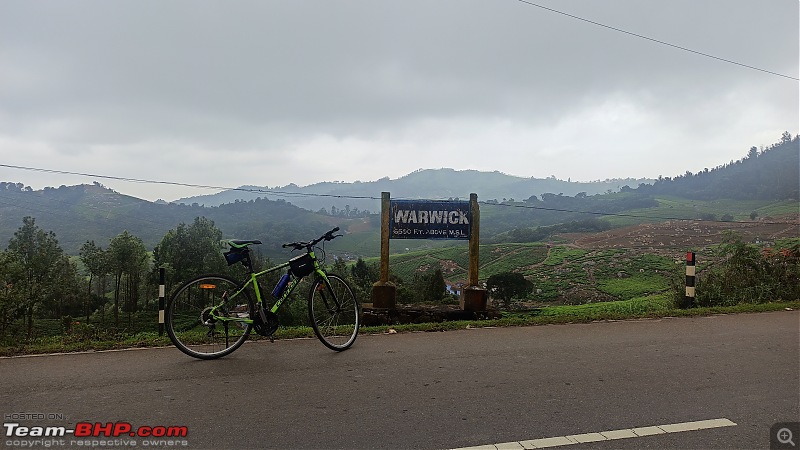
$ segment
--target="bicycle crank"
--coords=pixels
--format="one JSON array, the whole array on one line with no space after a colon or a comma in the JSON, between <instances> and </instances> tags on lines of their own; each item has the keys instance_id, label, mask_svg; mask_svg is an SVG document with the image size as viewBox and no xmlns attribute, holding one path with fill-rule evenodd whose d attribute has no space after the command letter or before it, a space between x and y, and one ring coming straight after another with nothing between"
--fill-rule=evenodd
<instances>
[{"instance_id":1,"label":"bicycle crank","mask_svg":"<svg viewBox=\"0 0 800 450\"><path fill-rule=\"evenodd\" d=\"M257 334L270 338L271 342L274 341L272 336L279 326L278 316L274 313L270 311L266 311L262 309L260 313L256 314L253 320L253 326Z\"/></svg>"}]
</instances>

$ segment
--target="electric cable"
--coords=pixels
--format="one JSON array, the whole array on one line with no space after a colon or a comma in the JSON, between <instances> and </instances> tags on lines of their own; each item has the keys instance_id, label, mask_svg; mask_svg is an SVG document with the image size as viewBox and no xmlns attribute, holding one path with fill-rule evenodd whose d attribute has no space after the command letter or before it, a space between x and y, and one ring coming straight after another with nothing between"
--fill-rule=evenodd
<instances>
[{"instance_id":1,"label":"electric cable","mask_svg":"<svg viewBox=\"0 0 800 450\"><path fill-rule=\"evenodd\" d=\"M95 174L4 164L0 164L0 167L39 172L81 176L130 182L180 186L207 189L236 191L268 195L279 197L313 197L366 200L381 200L381 197L367 196L312 193L289 192L269 189L236 187L213 186L161 180L150 180L146 179ZM641 219L686 221L699 222L771 224L794 224L795 222L737 221L702 219L694 219L677 217L630 214L593 211L582 211L563 208L555 208L542 206L524 205L478 201L479 204L496 207L508 207L557 212L603 216L622 217ZM396 197L395 200L416 200L411 198Z\"/></svg>"},{"instance_id":2,"label":"electric cable","mask_svg":"<svg viewBox=\"0 0 800 450\"><path fill-rule=\"evenodd\" d=\"M515 0L520 3L539 8L598 26L646 40L702 56L710 58L731 64L736 65L769 74L793 80L800 81L800 78L775 72L750 65L719 57L713 55L688 48L657 39L646 36L608 25L565 12L526 0Z\"/></svg>"}]
</instances>

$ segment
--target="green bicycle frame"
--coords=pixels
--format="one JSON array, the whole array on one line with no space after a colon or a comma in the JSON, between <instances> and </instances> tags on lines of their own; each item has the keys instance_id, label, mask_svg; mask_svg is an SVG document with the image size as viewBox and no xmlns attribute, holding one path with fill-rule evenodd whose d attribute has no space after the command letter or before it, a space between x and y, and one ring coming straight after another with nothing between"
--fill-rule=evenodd
<instances>
[{"instance_id":1,"label":"green bicycle frame","mask_svg":"<svg viewBox=\"0 0 800 450\"><path fill-rule=\"evenodd\" d=\"M250 286L252 285L256 298L256 304L259 311L263 309L264 303L259 284L257 280L260 277L269 273L289 267L290 263L286 262L259 272L250 272L250 278L235 292L229 296L225 292L222 302L211 309L210 314L215 320L226 322L239 322L247 324L254 324L253 320L249 318L228 317L227 315L221 315L217 314L217 309L221 307L228 299L233 299ZM275 314L292 293L297 286L304 277L293 277L287 286L280 298L274 303L270 309L271 313ZM326 284L330 284L327 275L321 268L313 250L307 252L313 261L314 269L314 273L319 277L325 280ZM334 301L338 303L334 293Z\"/></svg>"}]
</instances>

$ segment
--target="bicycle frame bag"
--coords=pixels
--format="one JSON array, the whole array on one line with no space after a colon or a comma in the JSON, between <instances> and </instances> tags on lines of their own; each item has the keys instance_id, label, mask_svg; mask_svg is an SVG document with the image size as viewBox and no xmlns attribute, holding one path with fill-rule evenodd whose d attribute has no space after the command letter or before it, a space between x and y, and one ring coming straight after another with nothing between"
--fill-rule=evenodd
<instances>
[{"instance_id":1,"label":"bicycle frame bag","mask_svg":"<svg viewBox=\"0 0 800 450\"><path fill-rule=\"evenodd\" d=\"M314 270L314 262L309 254L305 254L296 257L289 260L290 269L293 275L299 278L311 274Z\"/></svg>"},{"instance_id":2,"label":"bicycle frame bag","mask_svg":"<svg viewBox=\"0 0 800 450\"><path fill-rule=\"evenodd\" d=\"M232 265L243 260L247 255L248 249L237 249L233 248L229 251L223 253L228 265Z\"/></svg>"}]
</instances>

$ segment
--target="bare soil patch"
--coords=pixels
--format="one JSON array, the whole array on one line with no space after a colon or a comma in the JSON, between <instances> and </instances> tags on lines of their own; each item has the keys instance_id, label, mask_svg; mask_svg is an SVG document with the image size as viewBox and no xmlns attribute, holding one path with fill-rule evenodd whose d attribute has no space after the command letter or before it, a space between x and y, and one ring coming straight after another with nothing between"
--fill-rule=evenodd
<instances>
[{"instance_id":1,"label":"bare soil patch","mask_svg":"<svg viewBox=\"0 0 800 450\"><path fill-rule=\"evenodd\" d=\"M639 225L615 229L599 233L574 233L559 235L576 247L588 249L627 248L641 248L652 249L657 254L659 249L699 249L720 243L728 230L739 234L745 242L773 242L778 239L796 237L800 237L800 222L797 214L755 222L718 222L696 221L672 221Z\"/></svg>"}]
</instances>

